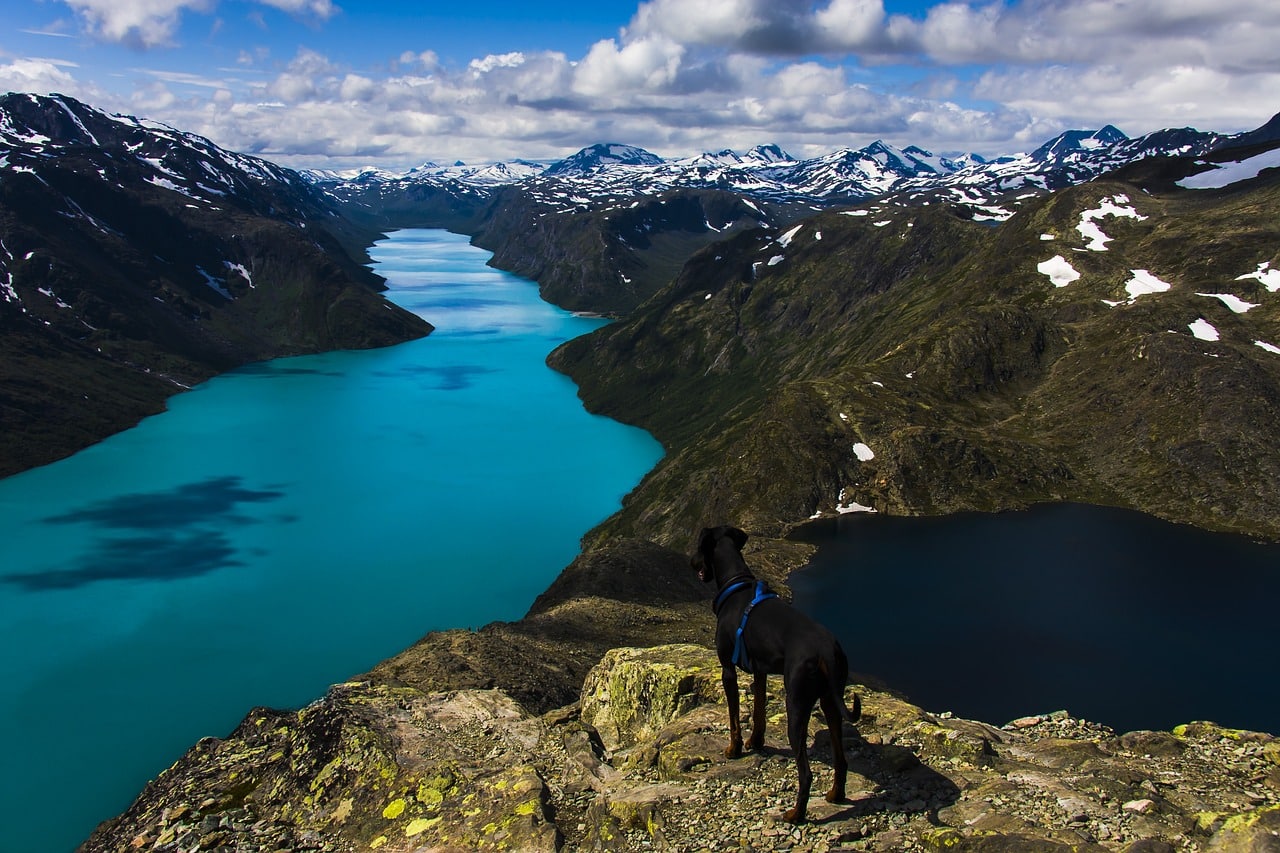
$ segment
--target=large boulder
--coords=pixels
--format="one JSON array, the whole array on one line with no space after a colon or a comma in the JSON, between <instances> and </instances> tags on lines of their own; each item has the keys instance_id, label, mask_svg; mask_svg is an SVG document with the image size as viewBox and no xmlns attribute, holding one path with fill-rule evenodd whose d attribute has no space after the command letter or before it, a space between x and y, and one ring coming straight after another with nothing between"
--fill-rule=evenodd
<instances>
[{"instance_id":1,"label":"large boulder","mask_svg":"<svg viewBox=\"0 0 1280 853\"><path fill-rule=\"evenodd\" d=\"M688 713L700 704L724 702L720 677L721 669L714 652L701 646L677 644L650 648L624 648L611 650L588 675L582 689L581 714L583 722L595 727L605 748L612 752L632 746L638 741L651 738L675 719Z\"/></svg>"}]
</instances>

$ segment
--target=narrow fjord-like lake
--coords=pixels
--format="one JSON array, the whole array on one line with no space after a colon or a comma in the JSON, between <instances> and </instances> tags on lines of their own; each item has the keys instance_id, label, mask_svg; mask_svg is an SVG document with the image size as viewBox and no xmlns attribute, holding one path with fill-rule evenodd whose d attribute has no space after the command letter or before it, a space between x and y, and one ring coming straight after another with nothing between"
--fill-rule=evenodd
<instances>
[{"instance_id":1,"label":"narrow fjord-like lake","mask_svg":"<svg viewBox=\"0 0 1280 853\"><path fill-rule=\"evenodd\" d=\"M428 631L518 618L577 553L580 536L619 507L621 499L660 458L662 448L646 433L584 412L572 382L544 365L554 345L598 327L602 321L575 316L540 301L535 284L485 266L489 255L455 234L419 230L397 232L370 252L390 284L388 298L430 320L438 329L425 339L385 349L284 359L237 370L171 399L169 411L57 463L0 481L0 670L4 771L0 777L0 849L17 853L68 853L101 821L123 810L142 786L201 737L227 735L253 706L301 707L341 681L410 645Z\"/></svg>"}]
</instances>

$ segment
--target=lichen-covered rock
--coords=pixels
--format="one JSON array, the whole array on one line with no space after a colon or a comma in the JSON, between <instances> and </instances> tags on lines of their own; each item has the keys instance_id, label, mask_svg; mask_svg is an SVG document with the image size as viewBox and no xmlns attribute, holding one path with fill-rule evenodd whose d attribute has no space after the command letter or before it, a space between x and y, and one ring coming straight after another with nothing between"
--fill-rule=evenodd
<instances>
[{"instance_id":1,"label":"lichen-covered rock","mask_svg":"<svg viewBox=\"0 0 1280 853\"><path fill-rule=\"evenodd\" d=\"M813 787L808 823L794 827L781 819L794 797L797 769L787 741L782 679L768 679L764 748L730 760L724 756L728 725L715 655L704 646L678 645L612 650L588 676L581 702L535 716L500 690L425 691L365 683L342 684L299 713L255 711L226 740L206 739L151 784L125 814L100 828L82 849L87 853L128 850L185 851L418 851L439 850L623 851L749 849L821 853L838 850L980 853L1275 853L1280 850L1280 785L1275 778L1275 737L1199 722L1162 732L1117 733L1062 712L1025 717L1003 727L931 713L896 696L856 684L865 712L857 726L846 725L847 801L828 803L823 797L832 775L831 742L819 717L810 720Z\"/></svg>"},{"instance_id":2,"label":"lichen-covered rock","mask_svg":"<svg viewBox=\"0 0 1280 853\"><path fill-rule=\"evenodd\" d=\"M100 828L82 848L86 853L120 851L122 839L139 849L178 850L224 848L235 850L279 849L408 851L423 848L557 850L558 833L548 814L546 785L533 764L545 728L500 691L470 691L428 695L412 689L354 683L335 687L322 699L295 713L255 711L226 739L207 738L148 787L125 814Z\"/></svg>"},{"instance_id":3,"label":"lichen-covered rock","mask_svg":"<svg viewBox=\"0 0 1280 853\"><path fill-rule=\"evenodd\" d=\"M1274 804L1233 816L1225 821L1222 827L1211 838L1206 850L1215 853L1280 853L1280 805Z\"/></svg>"},{"instance_id":4,"label":"lichen-covered rock","mask_svg":"<svg viewBox=\"0 0 1280 853\"><path fill-rule=\"evenodd\" d=\"M613 751L630 746L640 739L652 737L671 721L704 703L723 701L719 663L714 654L704 647L689 645L675 645L643 649L616 649L609 652L587 677L582 693L582 719L595 727L606 748Z\"/></svg>"}]
</instances>

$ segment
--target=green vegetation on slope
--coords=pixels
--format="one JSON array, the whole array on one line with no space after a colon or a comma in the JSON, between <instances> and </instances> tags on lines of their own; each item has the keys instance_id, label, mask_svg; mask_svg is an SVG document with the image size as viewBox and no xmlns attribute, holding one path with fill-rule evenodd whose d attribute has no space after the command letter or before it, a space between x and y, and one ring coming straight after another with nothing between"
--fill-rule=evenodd
<instances>
[{"instance_id":1,"label":"green vegetation on slope","mask_svg":"<svg viewBox=\"0 0 1280 853\"><path fill-rule=\"evenodd\" d=\"M1131 506L1173 520L1266 537L1280 536L1280 466L1274 452L1280 408L1280 356L1253 342L1280 342L1280 298L1256 279L1238 278L1280 258L1275 209L1280 186L1265 180L1234 191L1150 196L1127 184L1095 182L1046 196L995 229L964 221L941 206L872 209L863 217L830 212L805 221L785 247L776 231L752 231L698 252L673 282L626 320L558 348L550 363L574 377L589 408L650 429L669 449L663 462L593 536L638 535L682 543L703 523L730 518L759 533L780 533L818 513L855 503L899 515L1013 508L1049 499ZM1038 265L1061 255L1081 277L1057 288ZM1126 287L1144 269L1172 287L1131 299ZM1110 239L1105 251L1093 251L1078 225L1091 218ZM1232 295L1258 306L1240 314L1207 293ZM1198 339L1189 327L1201 318L1217 329L1218 341ZM1084 212L1127 206L1144 219Z\"/></svg>"}]
</instances>

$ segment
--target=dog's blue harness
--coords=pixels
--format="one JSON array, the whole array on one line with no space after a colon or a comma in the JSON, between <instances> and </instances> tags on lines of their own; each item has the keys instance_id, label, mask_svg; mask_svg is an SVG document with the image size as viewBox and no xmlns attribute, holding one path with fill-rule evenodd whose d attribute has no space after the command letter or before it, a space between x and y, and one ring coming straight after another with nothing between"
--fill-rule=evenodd
<instances>
[{"instance_id":1,"label":"dog's blue harness","mask_svg":"<svg viewBox=\"0 0 1280 853\"><path fill-rule=\"evenodd\" d=\"M744 643L744 632L751 612L755 606L765 600L778 597L776 593L769 591L765 582L757 580L753 599L744 608L739 626L736 632L732 663L739 668L747 672L751 672L751 665ZM718 594L713 604L713 611L717 612L725 600L732 594L745 587L750 586L750 580L742 580L727 587Z\"/></svg>"}]
</instances>

